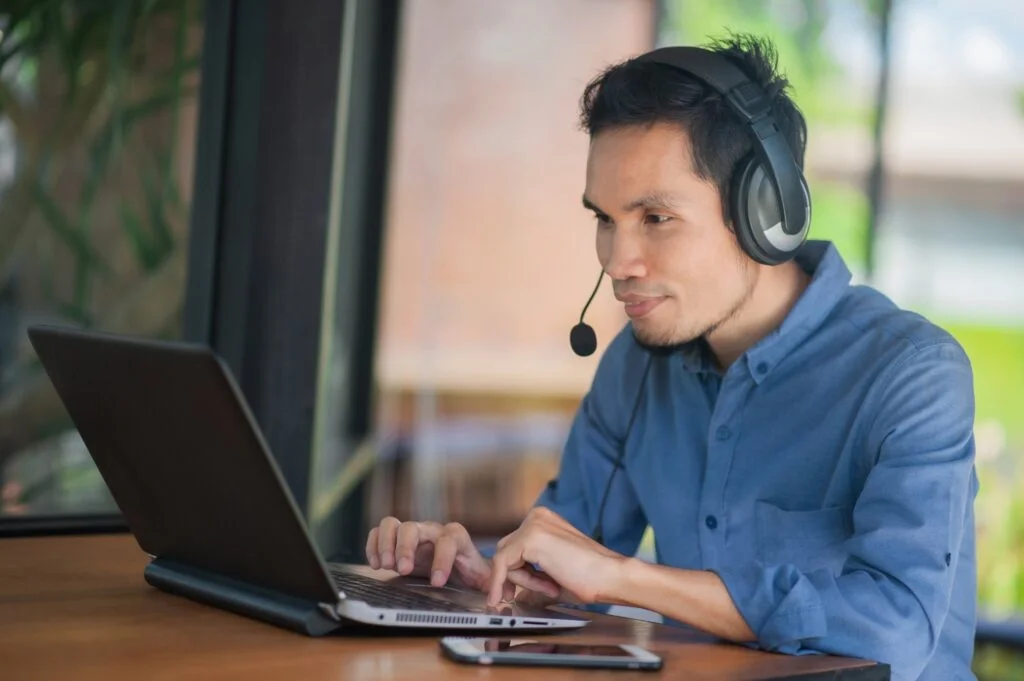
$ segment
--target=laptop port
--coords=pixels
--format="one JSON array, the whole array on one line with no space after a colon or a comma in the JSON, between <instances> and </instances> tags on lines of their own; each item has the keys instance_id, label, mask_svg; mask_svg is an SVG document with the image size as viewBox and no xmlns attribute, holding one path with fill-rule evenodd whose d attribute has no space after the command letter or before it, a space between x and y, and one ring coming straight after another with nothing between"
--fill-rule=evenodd
<instances>
[{"instance_id":1,"label":"laptop port","mask_svg":"<svg viewBox=\"0 0 1024 681\"><path fill-rule=\"evenodd\" d=\"M498 617L491 617L489 623L491 625L501 625L503 621L502 622L502 618Z\"/></svg>"},{"instance_id":2,"label":"laptop port","mask_svg":"<svg viewBox=\"0 0 1024 681\"><path fill-rule=\"evenodd\" d=\"M523 626L547 626L547 623L543 621L529 620L523 620Z\"/></svg>"}]
</instances>

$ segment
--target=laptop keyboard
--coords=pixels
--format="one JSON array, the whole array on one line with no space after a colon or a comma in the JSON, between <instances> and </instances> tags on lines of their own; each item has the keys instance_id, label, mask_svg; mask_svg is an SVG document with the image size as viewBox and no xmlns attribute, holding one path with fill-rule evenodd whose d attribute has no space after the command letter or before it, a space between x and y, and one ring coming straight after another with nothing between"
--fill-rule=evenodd
<instances>
[{"instance_id":1,"label":"laptop keyboard","mask_svg":"<svg viewBox=\"0 0 1024 681\"><path fill-rule=\"evenodd\" d=\"M372 606L399 609L445 612L485 612L485 610L446 602L440 598L435 598L410 590L349 571L332 565L327 566L337 587L349 597L363 601Z\"/></svg>"}]
</instances>

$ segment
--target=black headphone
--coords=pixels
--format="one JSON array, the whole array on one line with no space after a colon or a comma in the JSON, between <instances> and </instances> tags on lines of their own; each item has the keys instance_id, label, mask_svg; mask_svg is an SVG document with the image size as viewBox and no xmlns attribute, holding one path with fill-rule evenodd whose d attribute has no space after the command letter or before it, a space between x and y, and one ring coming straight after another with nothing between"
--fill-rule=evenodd
<instances>
[{"instance_id":1,"label":"black headphone","mask_svg":"<svg viewBox=\"0 0 1024 681\"><path fill-rule=\"evenodd\" d=\"M741 70L722 56L699 47L660 47L639 57L638 61L653 62L673 67L697 78L718 92L733 110L746 124L754 142L754 152L738 163L731 180L729 202L731 219L742 248L754 260L766 265L778 265L791 259L806 239L811 219L810 195L805 178L771 112L771 100L760 86L747 78Z\"/></svg>"}]
</instances>

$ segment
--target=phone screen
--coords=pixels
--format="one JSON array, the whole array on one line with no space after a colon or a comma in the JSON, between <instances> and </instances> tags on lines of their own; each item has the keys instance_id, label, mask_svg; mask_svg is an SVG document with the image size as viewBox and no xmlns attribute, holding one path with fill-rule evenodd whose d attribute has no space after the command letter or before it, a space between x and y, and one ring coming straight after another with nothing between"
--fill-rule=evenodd
<instances>
[{"instance_id":1,"label":"phone screen","mask_svg":"<svg viewBox=\"0 0 1024 681\"><path fill-rule=\"evenodd\" d=\"M474 641L474 647L483 652L541 655L545 654L575 656L621 657L627 658L632 656L630 652L617 645L597 645L562 643L558 643L529 640L499 639L485 639Z\"/></svg>"}]
</instances>

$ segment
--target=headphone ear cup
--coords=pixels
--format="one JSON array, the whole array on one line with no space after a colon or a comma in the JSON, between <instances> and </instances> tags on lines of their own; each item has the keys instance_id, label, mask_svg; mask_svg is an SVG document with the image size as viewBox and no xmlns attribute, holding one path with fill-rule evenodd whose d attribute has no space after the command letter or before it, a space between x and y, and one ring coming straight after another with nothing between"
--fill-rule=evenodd
<instances>
[{"instance_id":1,"label":"headphone ear cup","mask_svg":"<svg viewBox=\"0 0 1024 681\"><path fill-rule=\"evenodd\" d=\"M751 196L759 197L762 192L752 193L751 187L756 175L765 178L754 156L750 155L739 163L731 183L730 204L731 214L735 232L741 247L753 260L766 265L775 265L783 262L762 246L755 232L764 228L761 217L773 207L777 216L778 208L772 194L772 204L761 209L750 200Z\"/></svg>"},{"instance_id":2,"label":"headphone ear cup","mask_svg":"<svg viewBox=\"0 0 1024 681\"><path fill-rule=\"evenodd\" d=\"M731 202L737 236L744 251L757 262L768 265L778 265L792 258L806 239L808 225L804 225L800 232L794 235L786 234L783 229L781 213L776 193L769 176L755 156L751 155L742 162L733 178ZM807 196L807 187L803 184L802 188Z\"/></svg>"}]
</instances>

